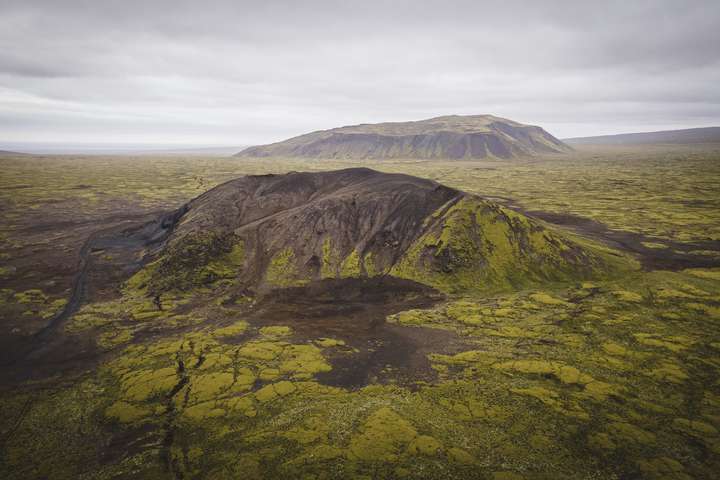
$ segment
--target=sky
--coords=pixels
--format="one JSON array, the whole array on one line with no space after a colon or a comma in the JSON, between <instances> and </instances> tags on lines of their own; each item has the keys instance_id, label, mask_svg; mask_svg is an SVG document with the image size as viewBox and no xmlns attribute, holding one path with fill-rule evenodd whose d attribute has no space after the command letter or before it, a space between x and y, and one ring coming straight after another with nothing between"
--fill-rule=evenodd
<instances>
[{"instance_id":1,"label":"sky","mask_svg":"<svg viewBox=\"0 0 720 480\"><path fill-rule=\"evenodd\" d=\"M414 120L449 114L491 114L542 127L559 138L720 125L720 0L548 1L416 1L129 0L0 0L0 148L46 145L91 148L102 146L244 146L277 141L306 132L349 124Z\"/></svg>"}]
</instances>

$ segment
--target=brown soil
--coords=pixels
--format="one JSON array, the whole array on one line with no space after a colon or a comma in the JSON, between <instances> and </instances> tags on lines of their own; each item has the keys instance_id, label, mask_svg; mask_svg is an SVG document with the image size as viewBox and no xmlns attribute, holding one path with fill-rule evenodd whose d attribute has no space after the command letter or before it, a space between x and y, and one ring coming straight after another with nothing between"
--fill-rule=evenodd
<instances>
[{"instance_id":1,"label":"brown soil","mask_svg":"<svg viewBox=\"0 0 720 480\"><path fill-rule=\"evenodd\" d=\"M386 323L385 319L388 315L412 308L427 308L444 299L443 295L428 287L411 281L388 277L366 279L323 280L306 286L274 291L261 299L250 318L251 323L258 325L290 325L300 339L315 339L319 337L329 337L345 341L346 346L334 350L329 359L333 367L332 371L318 375L319 381L328 385L356 388L375 382L394 382L409 386L422 382L432 382L436 373L431 369L426 354L432 352L456 352L463 342L455 333L437 329L404 327Z\"/></svg>"}]
</instances>

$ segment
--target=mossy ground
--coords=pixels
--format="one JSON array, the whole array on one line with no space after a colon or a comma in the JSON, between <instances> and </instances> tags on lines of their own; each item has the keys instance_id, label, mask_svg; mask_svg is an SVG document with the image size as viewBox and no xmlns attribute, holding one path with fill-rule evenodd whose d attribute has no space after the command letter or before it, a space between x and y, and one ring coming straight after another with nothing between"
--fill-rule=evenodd
<instances>
[{"instance_id":1,"label":"mossy ground","mask_svg":"<svg viewBox=\"0 0 720 480\"><path fill-rule=\"evenodd\" d=\"M444 206L433 216L442 222L438 228L432 228L410 247L403 257L390 270L390 274L424 283L449 293L502 291L512 289L516 290L539 284L616 276L636 268L635 261L600 245L558 234L525 216L493 203L467 196L449 207Z\"/></svg>"},{"instance_id":2,"label":"mossy ground","mask_svg":"<svg viewBox=\"0 0 720 480\"><path fill-rule=\"evenodd\" d=\"M75 266L77 250L87 235L108 219L128 214L172 209L224 181L246 174L282 173L293 170L326 170L351 166L339 161L310 161L291 159L253 159L156 157L62 157L3 157L0 190L3 222L0 226L0 281L16 292L40 288L52 301L66 299ZM658 147L597 150L583 150L561 157L508 162L488 161L476 162L368 162L371 167L384 171L405 173L436 180L446 185L501 201L511 198L511 203L527 210L577 215L599 221L614 229L644 234L654 248L664 243L670 252L679 245L668 242L678 242L699 259L718 259L717 250L697 243L720 240L720 171L717 147L671 147ZM43 324L40 309L29 309L13 300L0 299L5 316L19 319L6 325L24 334ZM364 271L373 276L373 261L365 257ZM323 270L323 276L337 276L340 272ZM33 258L43 258L45 265L32 262Z\"/></svg>"},{"instance_id":3,"label":"mossy ground","mask_svg":"<svg viewBox=\"0 0 720 480\"><path fill-rule=\"evenodd\" d=\"M92 478L111 478L119 474L230 478L241 473L249 478L301 477L334 478L588 478L592 477L709 478L720 465L720 394L717 381L720 364L719 304L720 286L715 270L697 269L685 272L640 272L622 280L573 283L554 290L531 290L494 295L455 297L431 309L401 312L387 319L413 329L419 326L456 331L470 346L458 354L428 354L439 380L412 390L392 384L372 384L354 391L325 386L315 376L332 368L325 351L344 344L326 337L298 339L289 324L255 327L237 318L214 327L200 321L195 328L147 342L126 342L96 371L66 387L4 396L6 425L23 418L5 445L4 465L13 473L8 478L38 478L48 471L60 472L56 478L78 478L91 464ZM124 329L123 322L112 322L113 314L140 325L158 321L150 317L136 319L116 305L135 305L130 288L117 304L89 304L77 315L71 329ZM91 432L100 444L119 437L130 443L110 461L101 459L97 449L88 451L80 434L64 442L59 432L67 429ZM56 455L34 458L39 449L51 449ZM59 436L44 431L52 420ZM212 315L214 311L198 309L197 316ZM172 431L172 445L162 441ZM138 441L144 448L128 447Z\"/></svg>"},{"instance_id":4,"label":"mossy ground","mask_svg":"<svg viewBox=\"0 0 720 480\"><path fill-rule=\"evenodd\" d=\"M7 479L60 478L433 478L526 479L629 478L670 479L713 478L720 469L720 269L697 268L678 272L632 272L620 279L563 279L544 285L509 285L493 293L459 293L431 309L400 312L387 319L406 328L429 327L454 332L466 343L461 351L428 353L438 380L411 389L390 381L349 390L321 384L335 348L351 356L354 350L328 333L300 336L291 323L252 324L242 313L247 299L232 292L222 274L191 290L161 295L161 310L146 289L148 277L134 277L122 291L84 305L65 327L66 335L94 338L101 354L98 367L90 366L67 378L51 378L3 391L0 398L0 472ZM482 165L384 164L381 168L432 177L453 186L480 193L514 197L528 208L574 213L603 221L615 228L651 234L658 242L718 239L719 172L715 156L682 153L628 157ZM70 159L44 160L39 168L23 162L4 161L3 185L30 185L0 193L8 207L0 238L3 289L0 293L0 307L15 329L60 307L67 291L59 269L39 274L22 262L22 252L43 252L64 237L48 235L46 245L24 229L42 214L82 211L102 217L109 199L130 199L148 209L172 206L238 173L331 168L335 165L209 160L194 162L165 159L143 163L100 159L81 169ZM326 276L355 275L373 262L351 258ZM219 267L241 263L243 252L230 246ZM328 244L328 265L339 263ZM72 189L82 183L92 188Z\"/></svg>"}]
</instances>

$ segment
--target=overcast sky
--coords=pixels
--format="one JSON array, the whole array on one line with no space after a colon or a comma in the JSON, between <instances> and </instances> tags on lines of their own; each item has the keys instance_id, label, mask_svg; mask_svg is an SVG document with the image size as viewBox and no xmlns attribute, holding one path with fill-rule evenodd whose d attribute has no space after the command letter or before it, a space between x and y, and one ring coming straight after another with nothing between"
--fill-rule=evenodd
<instances>
[{"instance_id":1,"label":"overcast sky","mask_svg":"<svg viewBox=\"0 0 720 480\"><path fill-rule=\"evenodd\" d=\"M377 1L47 0L0 0L0 147L28 143L160 145L247 145L275 141L314 130L356 123L421 119L444 114L493 114L540 126L560 137L720 125L720 1L479 1Z\"/></svg>"}]
</instances>

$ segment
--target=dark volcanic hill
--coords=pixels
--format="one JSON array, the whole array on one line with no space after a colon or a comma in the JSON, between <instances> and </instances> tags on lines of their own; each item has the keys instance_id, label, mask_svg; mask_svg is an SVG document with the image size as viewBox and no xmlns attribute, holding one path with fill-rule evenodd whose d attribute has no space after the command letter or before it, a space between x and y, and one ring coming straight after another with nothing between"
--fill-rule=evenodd
<instances>
[{"instance_id":1,"label":"dark volcanic hill","mask_svg":"<svg viewBox=\"0 0 720 480\"><path fill-rule=\"evenodd\" d=\"M460 116L454 115L419 121L355 125L314 132L276 143L247 148L236 155L243 157L288 157L368 159L401 158L411 159L426 158L466 159L499 158L505 159L515 157L551 153L561 153L569 151L570 147L540 128L489 115Z\"/></svg>"},{"instance_id":2,"label":"dark volcanic hill","mask_svg":"<svg viewBox=\"0 0 720 480\"><path fill-rule=\"evenodd\" d=\"M191 201L177 213L179 219L168 239L141 277L154 293L227 280L234 282L251 291L303 285L320 279L388 276L414 281L448 292L468 290L493 290L530 285L538 282L582 279L606 275L625 263L626 259L606 249L576 240L547 228L541 223L487 200L426 180L406 175L381 173L363 167L329 172L241 177L220 185Z\"/></svg>"},{"instance_id":3,"label":"dark volcanic hill","mask_svg":"<svg viewBox=\"0 0 720 480\"><path fill-rule=\"evenodd\" d=\"M639 133L635 133L612 135L589 137L582 137L566 139L564 141L570 144L574 144L581 145L585 144L592 145L628 145L673 144L689 144L720 143L720 127L708 127L706 128L699 128Z\"/></svg>"}]
</instances>

